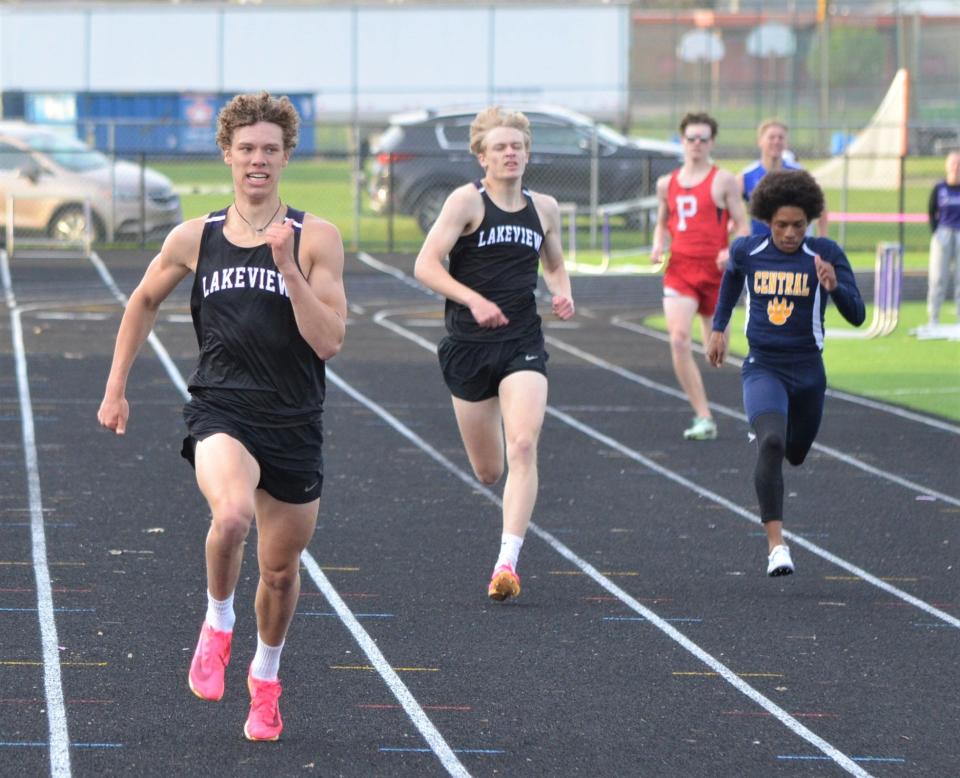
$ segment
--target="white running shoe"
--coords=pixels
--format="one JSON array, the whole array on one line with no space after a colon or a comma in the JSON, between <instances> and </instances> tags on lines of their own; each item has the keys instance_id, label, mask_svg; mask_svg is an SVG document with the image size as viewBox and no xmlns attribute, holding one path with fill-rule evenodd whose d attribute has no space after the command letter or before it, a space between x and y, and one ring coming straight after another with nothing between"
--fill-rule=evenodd
<instances>
[{"instance_id":1,"label":"white running shoe","mask_svg":"<svg viewBox=\"0 0 960 778\"><path fill-rule=\"evenodd\" d=\"M786 545L778 545L773 548L768 557L767 575L773 577L793 574L794 570L794 565L792 561L789 549Z\"/></svg>"},{"instance_id":2,"label":"white running shoe","mask_svg":"<svg viewBox=\"0 0 960 778\"><path fill-rule=\"evenodd\" d=\"M715 422L712 418L706 417L694 417L692 424L683 434L686 440L713 440L717 438L717 427Z\"/></svg>"}]
</instances>

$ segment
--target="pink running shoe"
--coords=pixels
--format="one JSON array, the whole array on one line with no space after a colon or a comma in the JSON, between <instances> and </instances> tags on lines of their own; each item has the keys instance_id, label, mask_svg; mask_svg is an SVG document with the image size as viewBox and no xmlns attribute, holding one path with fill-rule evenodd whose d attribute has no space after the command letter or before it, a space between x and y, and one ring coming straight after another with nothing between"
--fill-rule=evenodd
<instances>
[{"instance_id":1,"label":"pink running shoe","mask_svg":"<svg viewBox=\"0 0 960 778\"><path fill-rule=\"evenodd\" d=\"M251 703L249 713L244 726L244 736L251 741L275 741L279 739L283 726L282 719L279 712L278 701L282 691L280 680L271 681L257 679L248 674L248 687L251 697Z\"/></svg>"},{"instance_id":2,"label":"pink running shoe","mask_svg":"<svg viewBox=\"0 0 960 778\"><path fill-rule=\"evenodd\" d=\"M519 596L521 589L519 576L515 572L513 568L508 564L498 566L494 570L488 588L488 597L493 600L498 601L502 601L510 597L515 597Z\"/></svg>"},{"instance_id":3,"label":"pink running shoe","mask_svg":"<svg viewBox=\"0 0 960 778\"><path fill-rule=\"evenodd\" d=\"M224 679L225 669L230 660L232 632L224 632L215 630L204 621L197 646L189 669L188 680L190 689L198 698L211 701L220 701L224 692Z\"/></svg>"}]
</instances>

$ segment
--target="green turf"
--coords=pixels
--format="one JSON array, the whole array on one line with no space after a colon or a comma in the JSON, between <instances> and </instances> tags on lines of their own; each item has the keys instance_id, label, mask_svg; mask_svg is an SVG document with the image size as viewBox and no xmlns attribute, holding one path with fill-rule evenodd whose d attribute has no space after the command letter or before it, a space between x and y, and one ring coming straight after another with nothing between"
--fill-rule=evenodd
<instances>
[{"instance_id":1,"label":"green turf","mask_svg":"<svg viewBox=\"0 0 960 778\"><path fill-rule=\"evenodd\" d=\"M830 329L852 329L832 307L827 310L827 334L824 351L824 359L830 387L960 421L960 342L940 340L918 340L908 332L926 321L925 304L919 301L902 304L898 328L890 336L865 340L852 340L830 337ZM747 351L746 339L743 333L744 309L738 306L731 321L731 353L742 357ZM665 330L663 315L645 318L644 324ZM952 323L957 320L945 304L942 319L943 323ZM868 304L866 326L871 320L873 306Z\"/></svg>"}]
</instances>

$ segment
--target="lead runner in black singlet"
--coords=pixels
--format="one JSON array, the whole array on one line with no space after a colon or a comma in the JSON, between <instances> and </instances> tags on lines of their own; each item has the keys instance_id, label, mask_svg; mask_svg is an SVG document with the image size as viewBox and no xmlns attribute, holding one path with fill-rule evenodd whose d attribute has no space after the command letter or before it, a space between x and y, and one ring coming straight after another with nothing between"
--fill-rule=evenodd
<instances>
[{"instance_id":1,"label":"lead runner in black singlet","mask_svg":"<svg viewBox=\"0 0 960 778\"><path fill-rule=\"evenodd\" d=\"M537 445L547 401L546 352L535 297L539 263L552 296L552 312L563 321L574 315L571 287L562 256L559 208L554 198L522 188L522 178L529 155L531 138L528 118L493 107L479 113L470 127L471 148L484 171L484 178L451 192L417 259L415 273L420 281L446 298L445 316L448 335L439 345L438 354L444 379L451 392L456 418L472 468L480 482L493 485L503 473L506 446L507 474L503 496L503 526L500 551L488 587L488 597L499 601L520 595L520 581L515 569L537 496ZM449 254L449 270L442 262Z\"/></svg>"},{"instance_id":2,"label":"lead runner in black singlet","mask_svg":"<svg viewBox=\"0 0 960 778\"><path fill-rule=\"evenodd\" d=\"M299 594L300 554L314 534L323 479L321 414L325 391L324 362L340 351L345 332L346 302L342 279L343 247L338 231L332 224L284 205L279 196L280 177L297 142L299 118L290 101L264 93L235 96L218 116L217 141L232 172L235 203L224 210L182 223L170 233L129 301L119 329L111 370L97 418L102 425L123 435L130 410L124 394L130 367L155 322L159 305L190 272L195 274L190 304L201 356L189 382L191 398L183 411L188 430L182 453L195 467L198 485L213 515L206 539L207 612L188 674L189 687L200 699L219 700L223 695L234 622L233 594L239 577L244 541L256 516L259 583L255 601L259 644L245 680L252 699L243 734L250 740L277 740L283 727L278 708L280 655Z\"/></svg>"}]
</instances>

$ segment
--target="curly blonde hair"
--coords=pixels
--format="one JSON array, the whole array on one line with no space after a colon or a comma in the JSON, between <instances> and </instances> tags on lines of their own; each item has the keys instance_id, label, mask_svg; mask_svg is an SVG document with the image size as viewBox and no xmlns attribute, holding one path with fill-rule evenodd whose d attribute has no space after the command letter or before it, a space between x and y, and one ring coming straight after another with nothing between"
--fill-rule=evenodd
<instances>
[{"instance_id":1,"label":"curly blonde hair","mask_svg":"<svg viewBox=\"0 0 960 778\"><path fill-rule=\"evenodd\" d=\"M478 113L471 124L470 129L470 149L473 154L478 155L484 151L485 138L490 131L498 127L507 127L518 130L523 134L525 148L528 153L531 146L532 137L529 119L520 111L509 112L499 106L492 106Z\"/></svg>"},{"instance_id":2,"label":"curly blonde hair","mask_svg":"<svg viewBox=\"0 0 960 778\"><path fill-rule=\"evenodd\" d=\"M300 117L290 100L285 96L277 98L262 90L259 94L240 94L231 99L218 113L216 141L219 147L225 151L229 149L235 132L238 128L253 125L259 122L268 122L278 125L282 131L284 151L289 151L297 147Z\"/></svg>"}]
</instances>

